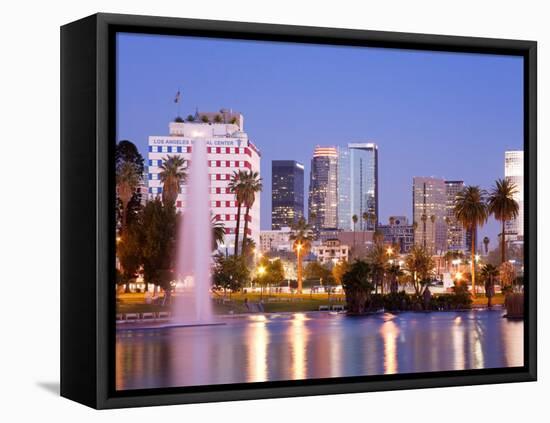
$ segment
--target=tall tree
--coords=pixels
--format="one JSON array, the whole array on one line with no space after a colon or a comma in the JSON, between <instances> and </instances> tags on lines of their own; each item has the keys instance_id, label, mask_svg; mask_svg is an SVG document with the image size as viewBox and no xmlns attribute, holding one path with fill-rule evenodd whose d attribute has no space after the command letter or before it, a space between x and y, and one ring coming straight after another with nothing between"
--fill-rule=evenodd
<instances>
[{"instance_id":1,"label":"tall tree","mask_svg":"<svg viewBox=\"0 0 550 423\"><path fill-rule=\"evenodd\" d=\"M381 293L384 294L383 284L386 266L388 258L386 250L381 243L376 243L367 256L367 260L371 266L371 270L372 278L374 285L376 294L378 291L378 286L382 287L381 288Z\"/></svg>"},{"instance_id":2,"label":"tall tree","mask_svg":"<svg viewBox=\"0 0 550 423\"><path fill-rule=\"evenodd\" d=\"M400 266L399 266L395 264L391 264L387 267L386 271L386 275L387 274L390 280L390 291L393 295L394 294L398 292L398 288L399 280L403 277L404 273Z\"/></svg>"},{"instance_id":3,"label":"tall tree","mask_svg":"<svg viewBox=\"0 0 550 423\"><path fill-rule=\"evenodd\" d=\"M427 246L427 235L426 230L427 230L426 226L427 218L428 218L426 214L422 214L421 219L421 220L423 224L423 247L426 248Z\"/></svg>"},{"instance_id":4,"label":"tall tree","mask_svg":"<svg viewBox=\"0 0 550 423\"><path fill-rule=\"evenodd\" d=\"M242 244L242 253L246 255L246 245L248 226L249 221L250 217L250 210L254 203L256 198L256 194L261 191L263 187L259 173L255 171L249 170L245 175L243 190L243 201L245 208L245 215L244 230Z\"/></svg>"},{"instance_id":5,"label":"tall tree","mask_svg":"<svg viewBox=\"0 0 550 423\"><path fill-rule=\"evenodd\" d=\"M366 304L371 294L373 288L372 277L372 269L370 264L366 261L361 260L357 260L350 265L348 270L344 274L342 278L342 284L345 294L348 311L352 313L363 313L365 310Z\"/></svg>"},{"instance_id":6,"label":"tall tree","mask_svg":"<svg viewBox=\"0 0 550 423\"><path fill-rule=\"evenodd\" d=\"M358 221L358 217L355 213L352 217L353 227L353 233L354 231L353 238L354 250L354 254L356 254L356 232L356 225Z\"/></svg>"},{"instance_id":7,"label":"tall tree","mask_svg":"<svg viewBox=\"0 0 550 423\"><path fill-rule=\"evenodd\" d=\"M373 212L369 212L368 215L368 220L371 222L372 226L372 230L375 231L377 227L377 215Z\"/></svg>"},{"instance_id":8,"label":"tall tree","mask_svg":"<svg viewBox=\"0 0 550 423\"><path fill-rule=\"evenodd\" d=\"M516 185L507 179L498 179L491 191L488 198L488 203L489 213L494 215L495 219L500 221L502 226L501 233L501 263L506 262L506 250L505 227L505 222L514 219L519 215L519 204L513 197L518 193Z\"/></svg>"},{"instance_id":9,"label":"tall tree","mask_svg":"<svg viewBox=\"0 0 550 423\"><path fill-rule=\"evenodd\" d=\"M142 252L143 262L144 278L147 283L152 283L160 286L166 290L170 289L170 281L175 278L173 272L175 257L177 226L177 217L174 206L166 206L157 198L147 203L143 210L142 224L143 238Z\"/></svg>"},{"instance_id":10,"label":"tall tree","mask_svg":"<svg viewBox=\"0 0 550 423\"><path fill-rule=\"evenodd\" d=\"M362 233L362 241L363 247L365 244L365 232L367 231L370 218L370 217L369 213L365 212L362 214L362 218L364 227Z\"/></svg>"},{"instance_id":11,"label":"tall tree","mask_svg":"<svg viewBox=\"0 0 550 423\"><path fill-rule=\"evenodd\" d=\"M290 241L292 241L293 250L296 252L297 258L297 266L298 292L301 293L302 289L303 258L307 253L311 247L311 243L313 240L313 234L310 225L308 225L304 218L300 218L291 229Z\"/></svg>"},{"instance_id":12,"label":"tall tree","mask_svg":"<svg viewBox=\"0 0 550 423\"><path fill-rule=\"evenodd\" d=\"M137 171L136 166L130 162L123 162L116 168L116 175L117 193L122 205L121 233L124 233L127 224L128 206L141 180L141 176Z\"/></svg>"},{"instance_id":13,"label":"tall tree","mask_svg":"<svg viewBox=\"0 0 550 423\"><path fill-rule=\"evenodd\" d=\"M211 217L212 233L212 250L216 250L219 246L224 243L225 237L225 227L222 221L217 220L215 216Z\"/></svg>"},{"instance_id":14,"label":"tall tree","mask_svg":"<svg viewBox=\"0 0 550 423\"><path fill-rule=\"evenodd\" d=\"M433 277L434 269L434 262L432 257L424 247L415 244L411 249L405 260L405 266L411 275L411 279L414 288L417 295L422 295L422 286L427 286L427 282Z\"/></svg>"},{"instance_id":15,"label":"tall tree","mask_svg":"<svg viewBox=\"0 0 550 423\"><path fill-rule=\"evenodd\" d=\"M476 234L478 226L482 226L487 221L488 215L488 207L486 201L486 192L477 186L466 186L455 198L454 212L458 222L462 224L465 228L470 230L472 235L471 244L471 268L472 290L472 295L476 296L475 285L475 278Z\"/></svg>"},{"instance_id":16,"label":"tall tree","mask_svg":"<svg viewBox=\"0 0 550 423\"><path fill-rule=\"evenodd\" d=\"M137 215L141 208L141 195L139 190L135 189L141 180L144 172L144 160L137 148L133 143L127 140L122 140L116 145L115 152L115 164L117 179L119 174L126 173L120 168L129 164L133 166L135 173L139 179L128 201L124 204L120 196L118 197L117 212L117 221L121 228L129 223L130 220ZM123 225L122 219L126 220ZM123 206L125 207L123 211Z\"/></svg>"},{"instance_id":17,"label":"tall tree","mask_svg":"<svg viewBox=\"0 0 550 423\"><path fill-rule=\"evenodd\" d=\"M162 159L162 163L160 166L161 172L159 173L159 177L163 185L162 196L162 201L165 206L175 206L176 201L181 189L181 184L185 182L187 178L187 174L184 167L185 161L182 157L175 155L171 156L168 156Z\"/></svg>"},{"instance_id":18,"label":"tall tree","mask_svg":"<svg viewBox=\"0 0 550 423\"><path fill-rule=\"evenodd\" d=\"M436 224L435 226L436 220L436 215L431 215L430 217L430 221L432 224L432 237L434 245L433 252L435 254L437 254L436 243Z\"/></svg>"},{"instance_id":19,"label":"tall tree","mask_svg":"<svg viewBox=\"0 0 550 423\"><path fill-rule=\"evenodd\" d=\"M486 255L488 254L490 239L490 238L486 236L483 238L484 250Z\"/></svg>"},{"instance_id":20,"label":"tall tree","mask_svg":"<svg viewBox=\"0 0 550 423\"><path fill-rule=\"evenodd\" d=\"M244 183L246 175L246 172L240 170L234 172L231 178L229 185L230 192L234 194L236 199L237 207L237 220L235 233L235 237L234 254L238 256L239 243L239 239L240 225L242 205L243 205L245 192L244 189Z\"/></svg>"},{"instance_id":21,"label":"tall tree","mask_svg":"<svg viewBox=\"0 0 550 423\"><path fill-rule=\"evenodd\" d=\"M497 267L491 264L485 264L481 269L480 275L483 282L485 286L485 294L488 300L488 308L491 308L492 304L492 298L494 295L494 287L495 281L499 275L499 271Z\"/></svg>"}]
</instances>

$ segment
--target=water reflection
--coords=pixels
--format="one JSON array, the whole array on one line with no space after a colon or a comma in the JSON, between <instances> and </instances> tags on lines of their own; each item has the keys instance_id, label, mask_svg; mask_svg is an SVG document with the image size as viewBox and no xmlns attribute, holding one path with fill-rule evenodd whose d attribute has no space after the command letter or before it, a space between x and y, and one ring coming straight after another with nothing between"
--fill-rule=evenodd
<instances>
[{"instance_id":1,"label":"water reflection","mask_svg":"<svg viewBox=\"0 0 550 423\"><path fill-rule=\"evenodd\" d=\"M397 354L397 338L399 334L399 328L391 319L382 325L380 332L383 339L384 351L384 374L392 374L397 373L398 369Z\"/></svg>"},{"instance_id":2,"label":"water reflection","mask_svg":"<svg viewBox=\"0 0 550 423\"><path fill-rule=\"evenodd\" d=\"M499 312L473 311L465 313L408 313L351 318L320 313L304 314L259 315L227 319L225 326L183 328L159 330L118 332L116 347L116 389L130 389L185 386L348 376L519 366L523 366L523 322L504 320Z\"/></svg>"}]
</instances>

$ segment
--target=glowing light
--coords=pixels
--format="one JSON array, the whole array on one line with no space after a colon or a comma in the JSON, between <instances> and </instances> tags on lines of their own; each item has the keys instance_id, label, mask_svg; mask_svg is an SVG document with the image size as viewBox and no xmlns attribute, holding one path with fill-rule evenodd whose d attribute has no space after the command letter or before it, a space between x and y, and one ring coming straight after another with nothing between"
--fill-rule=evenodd
<instances>
[{"instance_id":1,"label":"glowing light","mask_svg":"<svg viewBox=\"0 0 550 423\"><path fill-rule=\"evenodd\" d=\"M264 275L266 270L264 266L259 266L258 269L258 273L261 277L262 276Z\"/></svg>"},{"instance_id":2,"label":"glowing light","mask_svg":"<svg viewBox=\"0 0 550 423\"><path fill-rule=\"evenodd\" d=\"M388 247L387 250L387 254L389 255L393 254L393 249L390 247Z\"/></svg>"},{"instance_id":3,"label":"glowing light","mask_svg":"<svg viewBox=\"0 0 550 423\"><path fill-rule=\"evenodd\" d=\"M455 277L456 280L459 281L462 279L462 273L460 272L456 272Z\"/></svg>"}]
</instances>

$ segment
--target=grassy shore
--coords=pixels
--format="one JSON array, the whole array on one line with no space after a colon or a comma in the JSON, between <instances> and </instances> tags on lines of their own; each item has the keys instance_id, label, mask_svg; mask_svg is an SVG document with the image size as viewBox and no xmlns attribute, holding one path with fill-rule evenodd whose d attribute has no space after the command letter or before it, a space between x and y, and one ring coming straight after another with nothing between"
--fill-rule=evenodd
<instances>
[{"instance_id":1,"label":"grassy shore","mask_svg":"<svg viewBox=\"0 0 550 423\"><path fill-rule=\"evenodd\" d=\"M286 294L284 293L272 294L267 293L263 295L256 293L235 293L230 296L215 295L213 299L213 307L216 314L246 313L245 299L251 303L257 303L262 301L264 312L295 312L318 311L320 306L326 306L330 304L345 305L345 297L341 295L313 294ZM155 304L145 304L145 294L135 293L130 294L119 294L117 301L117 313L137 313L166 311L170 308ZM482 294L478 294L474 300L473 307L482 307L487 305L487 298ZM501 294L496 294L493 298L493 305L502 305L505 297Z\"/></svg>"}]
</instances>

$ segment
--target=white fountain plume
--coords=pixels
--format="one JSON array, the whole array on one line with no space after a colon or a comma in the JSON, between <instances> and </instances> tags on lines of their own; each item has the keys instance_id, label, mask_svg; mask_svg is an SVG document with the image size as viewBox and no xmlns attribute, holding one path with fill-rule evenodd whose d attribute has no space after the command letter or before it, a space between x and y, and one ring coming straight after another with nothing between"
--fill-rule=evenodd
<instances>
[{"instance_id":1,"label":"white fountain plume","mask_svg":"<svg viewBox=\"0 0 550 423\"><path fill-rule=\"evenodd\" d=\"M212 244L211 215L209 189L210 183L208 173L206 140L195 132L192 150L192 158L189 170L184 205L183 224L178 235L177 254L177 270L180 280L173 304L173 324L196 324L212 322L212 310L210 297Z\"/></svg>"}]
</instances>

